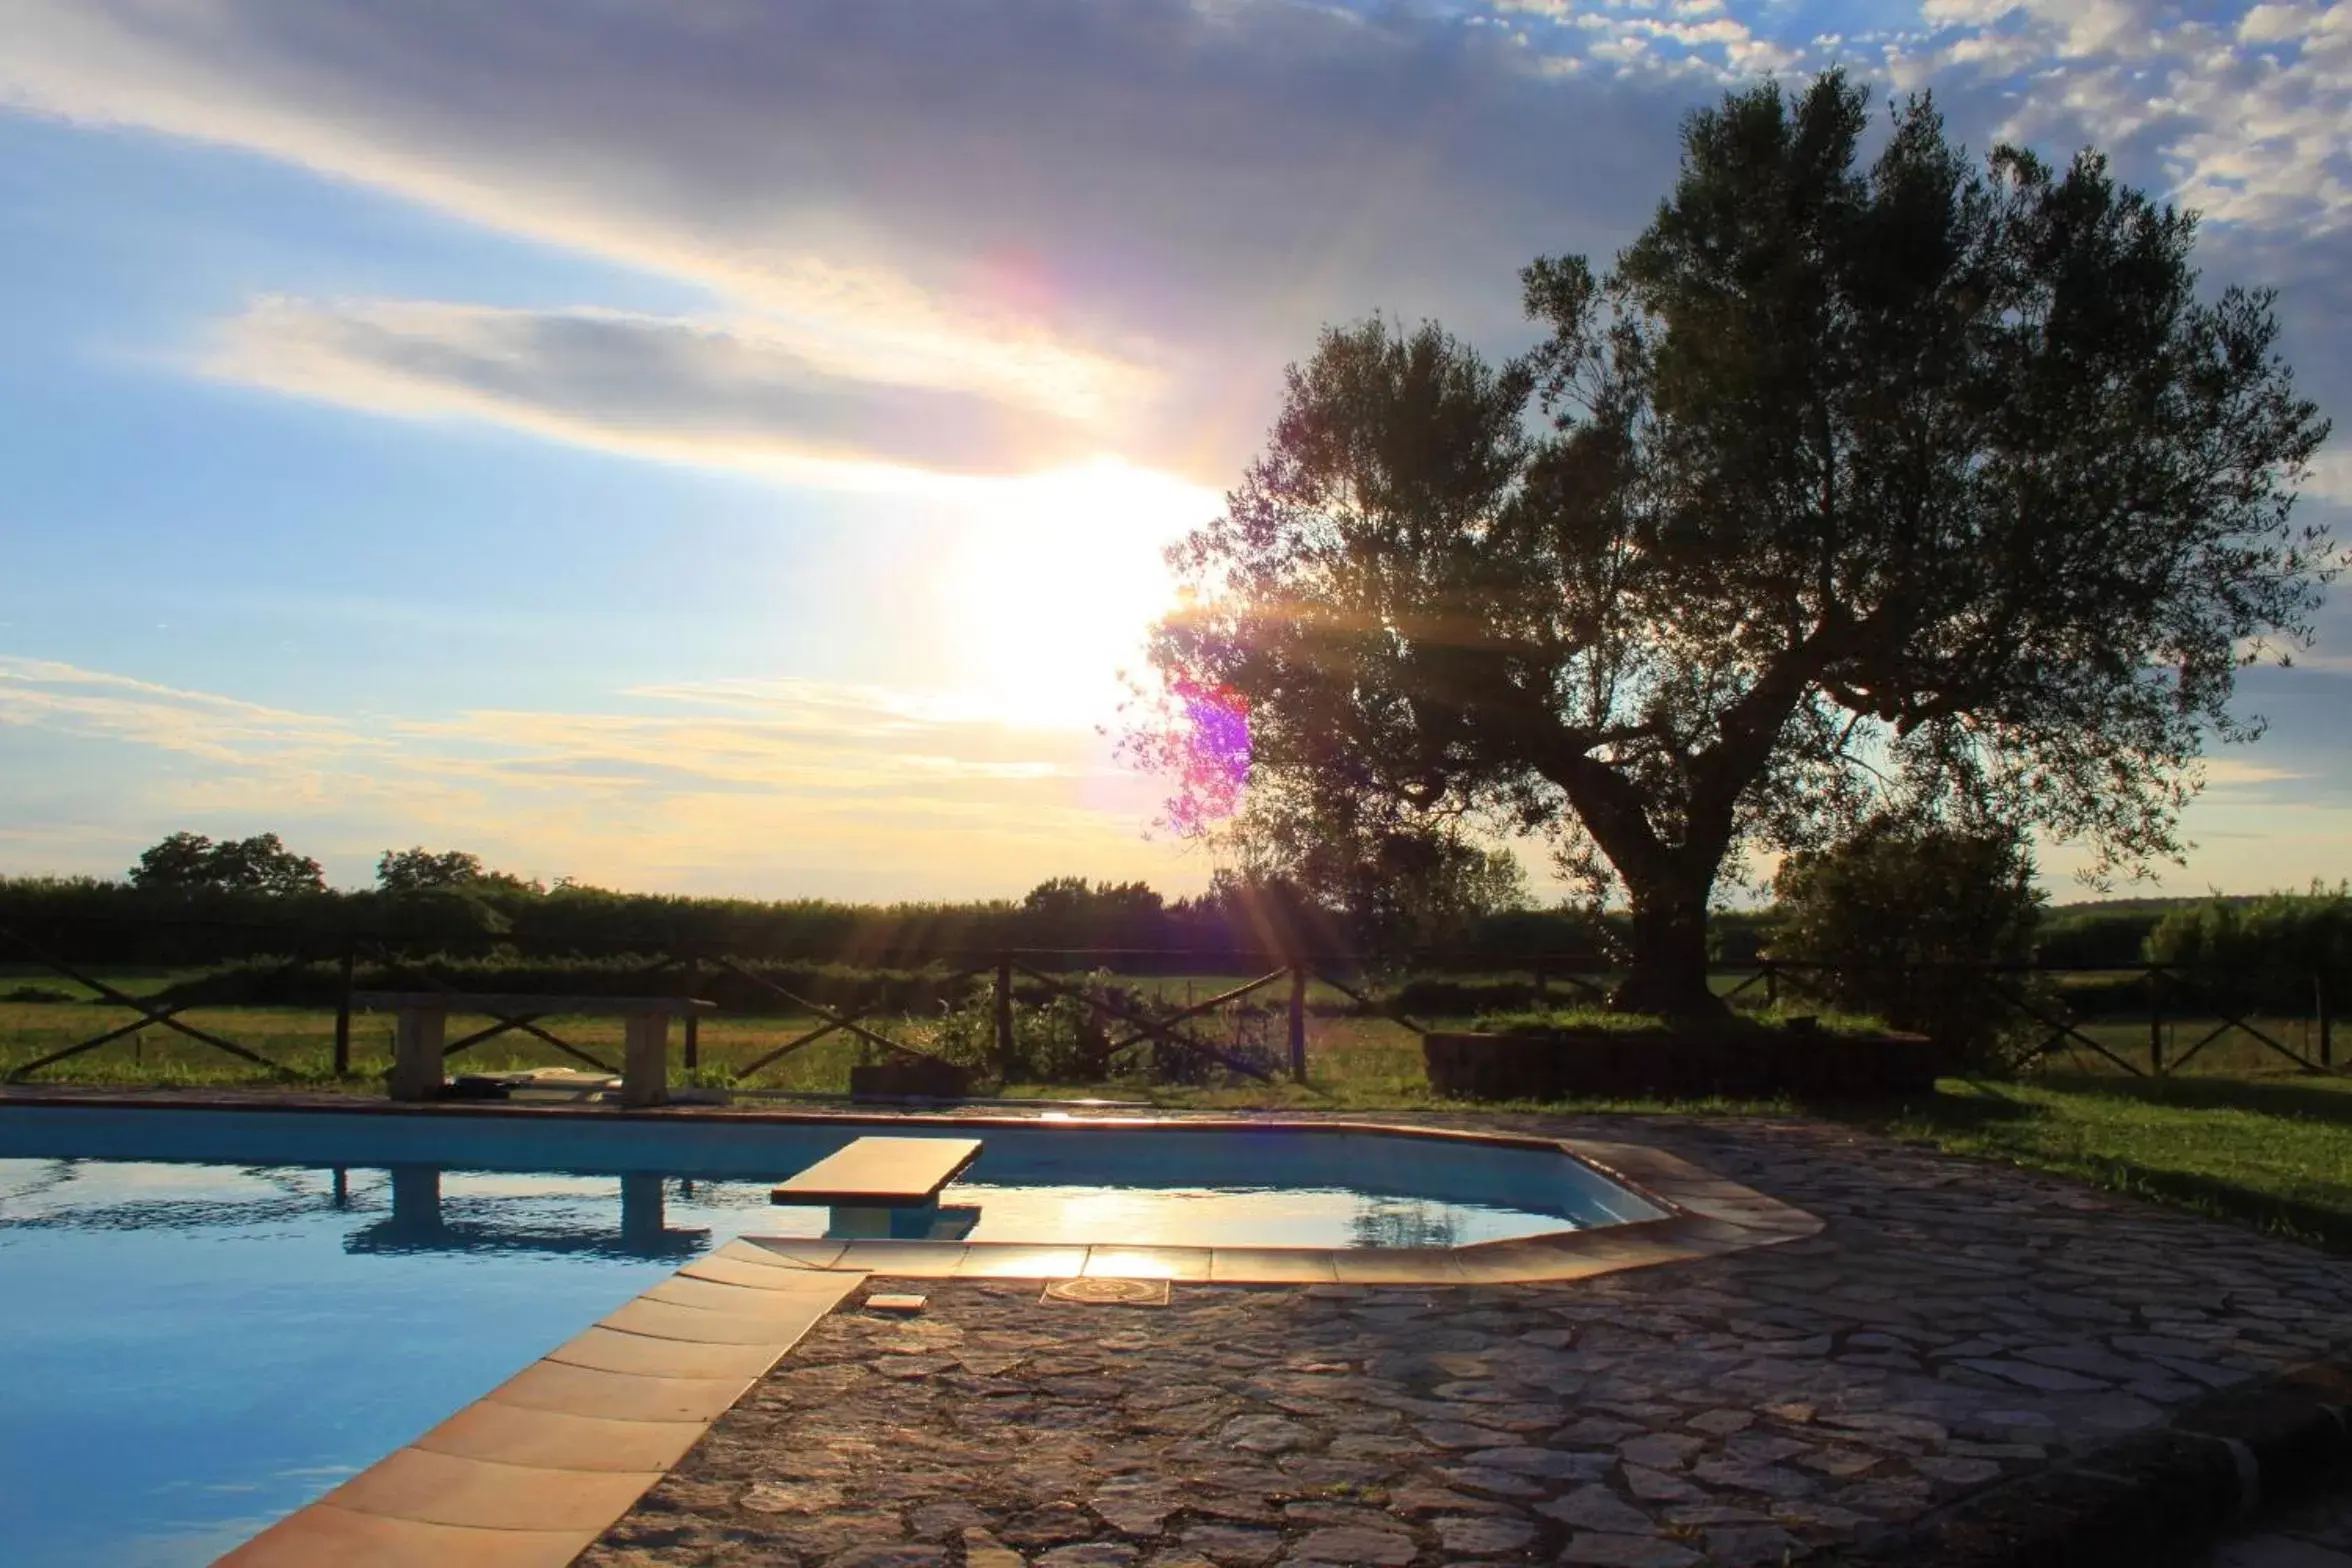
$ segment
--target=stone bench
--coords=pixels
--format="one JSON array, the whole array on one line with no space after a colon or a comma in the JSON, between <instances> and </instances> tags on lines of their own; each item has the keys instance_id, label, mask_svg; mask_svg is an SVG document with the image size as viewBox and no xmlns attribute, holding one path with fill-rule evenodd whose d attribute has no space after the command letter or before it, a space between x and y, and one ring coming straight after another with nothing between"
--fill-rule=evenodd
<instances>
[{"instance_id":1,"label":"stone bench","mask_svg":"<svg viewBox=\"0 0 2352 1568\"><path fill-rule=\"evenodd\" d=\"M441 992L437 991L362 991L352 995L354 1005L394 1012L396 1018L394 1060L389 1085L392 1100L429 1101L444 1092L446 1021L451 1012L485 1014L501 1021L526 1021L556 1014L621 1017L627 1022L620 1102L625 1107L657 1106L668 1102L667 1057L670 1019L712 1010L713 1003L697 999L670 997Z\"/></svg>"}]
</instances>

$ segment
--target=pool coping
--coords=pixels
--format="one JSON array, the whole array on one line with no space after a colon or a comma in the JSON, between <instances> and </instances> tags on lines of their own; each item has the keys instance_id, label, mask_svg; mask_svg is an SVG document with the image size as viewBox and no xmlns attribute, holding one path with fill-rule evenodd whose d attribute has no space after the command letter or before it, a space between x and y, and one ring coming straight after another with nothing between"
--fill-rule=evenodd
<instances>
[{"instance_id":1,"label":"pool coping","mask_svg":"<svg viewBox=\"0 0 2352 1568\"><path fill-rule=\"evenodd\" d=\"M1664 1212L1659 1217L1452 1247L1347 1248L1182 1246L744 1237L775 1257L812 1272L838 1271L906 1279L1006 1279L1132 1278L1233 1285L1478 1285L1565 1282L1633 1268L1701 1259L1810 1237L1824 1229L1819 1218L1646 1145L1515 1137L1501 1141L1456 1132L1456 1136L1557 1153L1585 1166ZM1404 1129L1350 1122L1343 1130L1383 1134ZM1332 1129L1333 1123L1291 1124Z\"/></svg>"},{"instance_id":2,"label":"pool coping","mask_svg":"<svg viewBox=\"0 0 2352 1568\"><path fill-rule=\"evenodd\" d=\"M766 1259L759 1249L735 1240L689 1263L416 1438L218 1559L221 1568L311 1568L328 1561L350 1568L386 1568L461 1563L492 1568L551 1568L571 1562L678 1464L708 1429L865 1279L861 1273L812 1271Z\"/></svg>"}]
</instances>

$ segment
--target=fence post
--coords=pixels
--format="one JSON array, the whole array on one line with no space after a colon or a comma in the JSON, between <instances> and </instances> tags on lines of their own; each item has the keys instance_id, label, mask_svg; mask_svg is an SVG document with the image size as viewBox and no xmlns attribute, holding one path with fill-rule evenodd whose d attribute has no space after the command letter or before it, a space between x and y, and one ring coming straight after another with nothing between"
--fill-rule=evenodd
<instances>
[{"instance_id":1,"label":"fence post","mask_svg":"<svg viewBox=\"0 0 2352 1568\"><path fill-rule=\"evenodd\" d=\"M2334 1062L2332 1042L2332 1014L2326 974L2322 972L2314 975L2319 1061L2322 1069L2332 1069Z\"/></svg>"},{"instance_id":2,"label":"fence post","mask_svg":"<svg viewBox=\"0 0 2352 1568\"><path fill-rule=\"evenodd\" d=\"M1779 1004L1779 977L1777 968L1771 960L1765 959L1763 963L1767 1010L1777 1011Z\"/></svg>"},{"instance_id":3,"label":"fence post","mask_svg":"<svg viewBox=\"0 0 2352 1568\"><path fill-rule=\"evenodd\" d=\"M1306 1001L1309 973L1304 965L1292 965L1288 1015L1288 1041L1290 1068L1294 1082L1304 1083L1307 1077L1306 1054Z\"/></svg>"},{"instance_id":4,"label":"fence post","mask_svg":"<svg viewBox=\"0 0 2352 1568\"><path fill-rule=\"evenodd\" d=\"M340 958L340 980L333 1046L333 1074L339 1079L349 1076L352 1000L356 952L356 941L346 939Z\"/></svg>"},{"instance_id":5,"label":"fence post","mask_svg":"<svg viewBox=\"0 0 2352 1568\"><path fill-rule=\"evenodd\" d=\"M1013 1017L1012 966L1009 955L1000 953L996 965L993 996L995 1041L1000 1071L1000 1083L1009 1084L1013 1079L1016 1058Z\"/></svg>"},{"instance_id":6,"label":"fence post","mask_svg":"<svg viewBox=\"0 0 2352 1568\"><path fill-rule=\"evenodd\" d=\"M683 1067L689 1074L699 1068L699 1014L689 1006L684 1019L683 1050ZM689 953L684 963L683 978L684 999L691 1003L699 986L699 954Z\"/></svg>"},{"instance_id":7,"label":"fence post","mask_svg":"<svg viewBox=\"0 0 2352 1568\"><path fill-rule=\"evenodd\" d=\"M2157 970L2150 969L2144 974L2148 996L2148 1041L2151 1076L2163 1076L2165 1071L2163 1056L2163 1041L2160 1002L2159 976Z\"/></svg>"}]
</instances>

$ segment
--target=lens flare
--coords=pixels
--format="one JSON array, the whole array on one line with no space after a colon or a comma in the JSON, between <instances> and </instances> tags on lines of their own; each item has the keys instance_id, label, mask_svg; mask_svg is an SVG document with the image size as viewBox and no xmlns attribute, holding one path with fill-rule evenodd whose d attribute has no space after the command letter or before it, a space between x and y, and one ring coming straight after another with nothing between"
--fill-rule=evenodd
<instances>
[{"instance_id":1,"label":"lens flare","mask_svg":"<svg viewBox=\"0 0 2352 1568\"><path fill-rule=\"evenodd\" d=\"M1223 685L1208 685L1181 677L1170 681L1170 690L1181 711L1182 734L1176 738L1177 793L1169 803L1171 825L1185 834L1196 834L1233 814L1249 782L1252 754L1247 698Z\"/></svg>"}]
</instances>

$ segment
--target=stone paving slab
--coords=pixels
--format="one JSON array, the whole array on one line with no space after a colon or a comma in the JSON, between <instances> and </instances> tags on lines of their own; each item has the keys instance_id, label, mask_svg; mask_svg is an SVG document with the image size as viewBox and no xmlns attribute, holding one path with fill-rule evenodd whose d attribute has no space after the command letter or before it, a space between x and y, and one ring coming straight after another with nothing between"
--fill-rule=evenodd
<instances>
[{"instance_id":1,"label":"stone paving slab","mask_svg":"<svg viewBox=\"0 0 2352 1568\"><path fill-rule=\"evenodd\" d=\"M1507 1122L1536 1132L1655 1150L1820 1216L1824 1231L1764 1248L1550 1284L1228 1286L1179 1278L1164 1309L1041 1307L1031 1281L927 1280L928 1311L910 1320L845 1307L819 1325L580 1561L602 1568L734 1564L818 1568L1255 1568L1258 1564L1542 1562L1650 1565L1777 1563L1885 1533L1971 1492L2153 1425L2208 1391L2266 1377L2352 1344L2352 1262L2059 1181L1812 1124L1555 1117Z\"/></svg>"}]
</instances>

